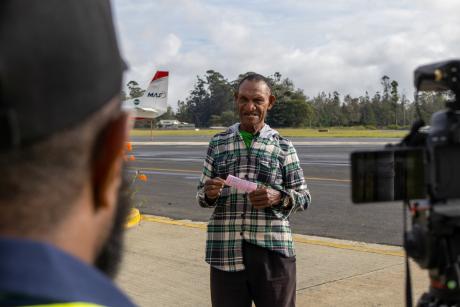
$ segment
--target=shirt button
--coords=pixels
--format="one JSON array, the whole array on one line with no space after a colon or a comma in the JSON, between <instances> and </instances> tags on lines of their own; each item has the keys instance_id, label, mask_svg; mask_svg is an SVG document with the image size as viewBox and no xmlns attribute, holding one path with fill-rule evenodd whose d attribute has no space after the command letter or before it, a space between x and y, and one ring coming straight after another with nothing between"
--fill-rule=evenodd
<instances>
[{"instance_id":1,"label":"shirt button","mask_svg":"<svg viewBox=\"0 0 460 307\"><path fill-rule=\"evenodd\" d=\"M242 215L241 213L241 217L244 218L245 216L244 212Z\"/></svg>"},{"instance_id":2,"label":"shirt button","mask_svg":"<svg viewBox=\"0 0 460 307\"><path fill-rule=\"evenodd\" d=\"M240 235L243 236L243 232L240 232Z\"/></svg>"},{"instance_id":3,"label":"shirt button","mask_svg":"<svg viewBox=\"0 0 460 307\"><path fill-rule=\"evenodd\" d=\"M245 179L249 179L249 177L247 173L245 176Z\"/></svg>"}]
</instances>

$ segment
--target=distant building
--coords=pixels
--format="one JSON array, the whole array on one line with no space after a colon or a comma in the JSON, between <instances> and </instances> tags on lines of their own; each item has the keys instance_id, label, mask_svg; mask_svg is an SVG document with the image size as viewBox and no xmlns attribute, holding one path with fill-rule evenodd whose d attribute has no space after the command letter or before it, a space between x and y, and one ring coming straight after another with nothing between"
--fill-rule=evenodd
<instances>
[{"instance_id":1,"label":"distant building","mask_svg":"<svg viewBox=\"0 0 460 307\"><path fill-rule=\"evenodd\" d=\"M180 122L177 120L160 120L158 123L158 128L163 129L177 129L179 126Z\"/></svg>"},{"instance_id":2,"label":"distant building","mask_svg":"<svg viewBox=\"0 0 460 307\"><path fill-rule=\"evenodd\" d=\"M157 125L159 129L194 129L195 127L195 125L190 123L182 122L177 121L179 120L160 120Z\"/></svg>"},{"instance_id":3,"label":"distant building","mask_svg":"<svg viewBox=\"0 0 460 307\"><path fill-rule=\"evenodd\" d=\"M179 125L179 129L195 129L195 125L192 123L181 122Z\"/></svg>"}]
</instances>

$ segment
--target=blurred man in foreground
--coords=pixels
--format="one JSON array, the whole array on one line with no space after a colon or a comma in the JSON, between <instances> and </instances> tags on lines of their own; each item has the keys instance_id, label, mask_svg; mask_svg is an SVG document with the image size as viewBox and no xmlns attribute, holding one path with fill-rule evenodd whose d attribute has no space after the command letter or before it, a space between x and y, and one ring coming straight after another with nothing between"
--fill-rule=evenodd
<instances>
[{"instance_id":1,"label":"blurred man in foreground","mask_svg":"<svg viewBox=\"0 0 460 307\"><path fill-rule=\"evenodd\" d=\"M120 93L124 66L117 47L109 2L102 0L17 0L1 2L0 7L0 256L0 306L50 305L69 306L133 306L129 299L119 291L109 278L114 276L120 257L124 219L129 209L126 188L122 181L123 163L123 149L129 130L129 116L121 110Z\"/></svg>"}]
</instances>

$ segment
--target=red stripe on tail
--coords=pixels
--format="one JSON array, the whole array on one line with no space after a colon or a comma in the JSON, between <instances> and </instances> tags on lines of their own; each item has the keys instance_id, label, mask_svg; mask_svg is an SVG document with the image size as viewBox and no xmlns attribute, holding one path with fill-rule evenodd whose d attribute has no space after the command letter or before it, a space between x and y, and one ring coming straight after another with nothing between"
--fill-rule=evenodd
<instances>
[{"instance_id":1,"label":"red stripe on tail","mask_svg":"<svg viewBox=\"0 0 460 307\"><path fill-rule=\"evenodd\" d=\"M154 81L161 78L166 77L168 77L169 73L168 71L157 71L154 76L152 80L153 81Z\"/></svg>"}]
</instances>

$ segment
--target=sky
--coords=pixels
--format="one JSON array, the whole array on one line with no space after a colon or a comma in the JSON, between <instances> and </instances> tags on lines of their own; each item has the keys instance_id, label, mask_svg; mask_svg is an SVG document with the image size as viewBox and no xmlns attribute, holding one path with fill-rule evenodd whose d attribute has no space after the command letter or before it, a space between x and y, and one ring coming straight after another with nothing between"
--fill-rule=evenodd
<instances>
[{"instance_id":1,"label":"sky","mask_svg":"<svg viewBox=\"0 0 460 307\"><path fill-rule=\"evenodd\" d=\"M170 71L168 103L176 109L178 100L186 100L197 79L211 69L219 72L230 81L236 79L239 74L252 71L271 76L276 72L292 80L297 88L301 88L307 96L312 97L323 91L328 92L337 91L342 95L361 96L367 91L372 95L381 89L380 78L385 75L400 83L400 92L409 97L413 95L413 70L420 65L460 57L460 0L388 0L384 1L358 0L297 1L293 0L275 1L242 0L230 1L206 0L112 0L114 18L122 53L130 68L125 75L125 83L135 79L144 89L157 69Z\"/></svg>"}]
</instances>

